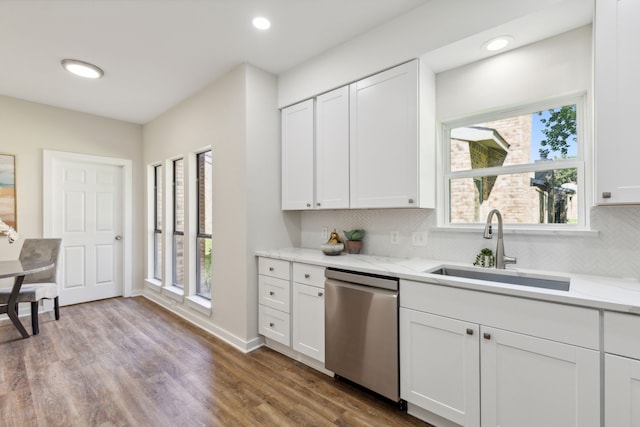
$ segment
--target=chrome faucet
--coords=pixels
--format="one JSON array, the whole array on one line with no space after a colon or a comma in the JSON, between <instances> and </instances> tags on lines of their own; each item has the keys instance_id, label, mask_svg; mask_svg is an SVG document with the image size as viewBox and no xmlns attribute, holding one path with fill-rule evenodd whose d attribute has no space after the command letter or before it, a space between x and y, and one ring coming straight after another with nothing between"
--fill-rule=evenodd
<instances>
[{"instance_id":1,"label":"chrome faucet","mask_svg":"<svg viewBox=\"0 0 640 427\"><path fill-rule=\"evenodd\" d=\"M504 252L503 231L503 225L502 216L498 209L492 209L488 215L483 235L484 239L491 239L493 236L491 223L494 215L497 217L498 223L498 237L495 257L496 269L505 269L505 264L515 264L517 260L515 257L506 256Z\"/></svg>"}]
</instances>

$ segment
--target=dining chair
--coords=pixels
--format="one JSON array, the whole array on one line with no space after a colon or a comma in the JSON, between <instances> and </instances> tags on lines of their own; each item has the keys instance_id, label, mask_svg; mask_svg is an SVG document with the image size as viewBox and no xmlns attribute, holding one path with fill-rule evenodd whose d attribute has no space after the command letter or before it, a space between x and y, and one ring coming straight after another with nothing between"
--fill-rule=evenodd
<instances>
[{"instance_id":1,"label":"dining chair","mask_svg":"<svg viewBox=\"0 0 640 427\"><path fill-rule=\"evenodd\" d=\"M55 319L59 321L59 304L57 278L57 271L58 257L60 250L62 239L56 238L35 238L33 239L25 239L18 259L23 262L31 262L54 261L54 267L45 271L31 274L25 276L22 285L17 302L27 302L31 303L31 315L33 336L39 334L38 311L38 305L40 300L45 299L53 299ZM0 304L7 304L11 288L0 288Z\"/></svg>"}]
</instances>

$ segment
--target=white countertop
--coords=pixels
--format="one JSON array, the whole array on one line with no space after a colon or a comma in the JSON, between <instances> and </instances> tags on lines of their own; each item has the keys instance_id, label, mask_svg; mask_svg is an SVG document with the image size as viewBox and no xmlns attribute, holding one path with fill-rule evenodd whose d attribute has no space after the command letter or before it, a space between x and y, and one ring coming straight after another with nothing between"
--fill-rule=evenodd
<instances>
[{"instance_id":1,"label":"white countertop","mask_svg":"<svg viewBox=\"0 0 640 427\"><path fill-rule=\"evenodd\" d=\"M538 270L521 269L509 267L508 270L516 271L520 273L570 278L570 291L561 291L506 284L425 273L443 265L473 267L470 263L447 262L431 259L415 258L407 259L383 257L370 255L359 255L343 254L336 256L325 256L320 250L296 248L284 248L280 249L256 251L256 255L271 258L350 270L367 273L385 275L404 279L507 295L624 312L640 315L640 281L636 280L553 272Z\"/></svg>"}]
</instances>

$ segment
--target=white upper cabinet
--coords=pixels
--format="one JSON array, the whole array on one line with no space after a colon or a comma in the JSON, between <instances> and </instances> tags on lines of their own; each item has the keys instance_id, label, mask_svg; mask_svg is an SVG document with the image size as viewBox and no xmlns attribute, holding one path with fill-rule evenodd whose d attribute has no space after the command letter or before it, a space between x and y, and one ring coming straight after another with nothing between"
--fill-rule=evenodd
<instances>
[{"instance_id":1,"label":"white upper cabinet","mask_svg":"<svg viewBox=\"0 0 640 427\"><path fill-rule=\"evenodd\" d=\"M418 207L418 61L412 61L354 83L350 87L351 96L350 165L351 208Z\"/></svg>"},{"instance_id":2,"label":"white upper cabinet","mask_svg":"<svg viewBox=\"0 0 640 427\"><path fill-rule=\"evenodd\" d=\"M294 210L313 209L314 200L314 100L310 99L282 110L282 210Z\"/></svg>"},{"instance_id":3,"label":"white upper cabinet","mask_svg":"<svg viewBox=\"0 0 640 427\"><path fill-rule=\"evenodd\" d=\"M640 203L640 169L637 164L640 157L640 145L637 141L637 131L635 121L638 115L638 99L640 99L640 51L637 46L640 41L640 3L636 0L596 0L595 27L595 108L596 186L595 203L600 204L629 204Z\"/></svg>"},{"instance_id":4,"label":"white upper cabinet","mask_svg":"<svg viewBox=\"0 0 640 427\"><path fill-rule=\"evenodd\" d=\"M328 209L349 208L349 88L346 86L316 97L316 106L316 209Z\"/></svg>"}]
</instances>

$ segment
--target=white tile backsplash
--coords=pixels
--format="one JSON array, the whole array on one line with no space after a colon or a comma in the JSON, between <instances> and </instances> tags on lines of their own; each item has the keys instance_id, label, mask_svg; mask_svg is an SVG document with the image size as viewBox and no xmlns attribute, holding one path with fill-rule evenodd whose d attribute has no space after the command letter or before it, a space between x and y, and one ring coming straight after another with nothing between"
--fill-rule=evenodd
<instances>
[{"instance_id":1,"label":"white tile backsplash","mask_svg":"<svg viewBox=\"0 0 640 427\"><path fill-rule=\"evenodd\" d=\"M362 254L407 258L419 257L471 263L480 249L487 247L495 250L496 240L483 240L481 231L474 233L440 230L436 228L436 212L432 210L405 209L389 210L353 210L301 212L301 246L307 248L318 248L323 241L320 229L326 225L330 231L334 228L344 237L343 229L362 228L366 230ZM640 206L609 206L591 208L592 229L599 231L597 236L575 235L553 235L505 234L505 253L518 258L517 267L615 277L626 277L640 279ZM412 246L411 238L413 231L427 231L427 245L423 247ZM391 244L391 231L399 231L400 244Z\"/></svg>"}]
</instances>

